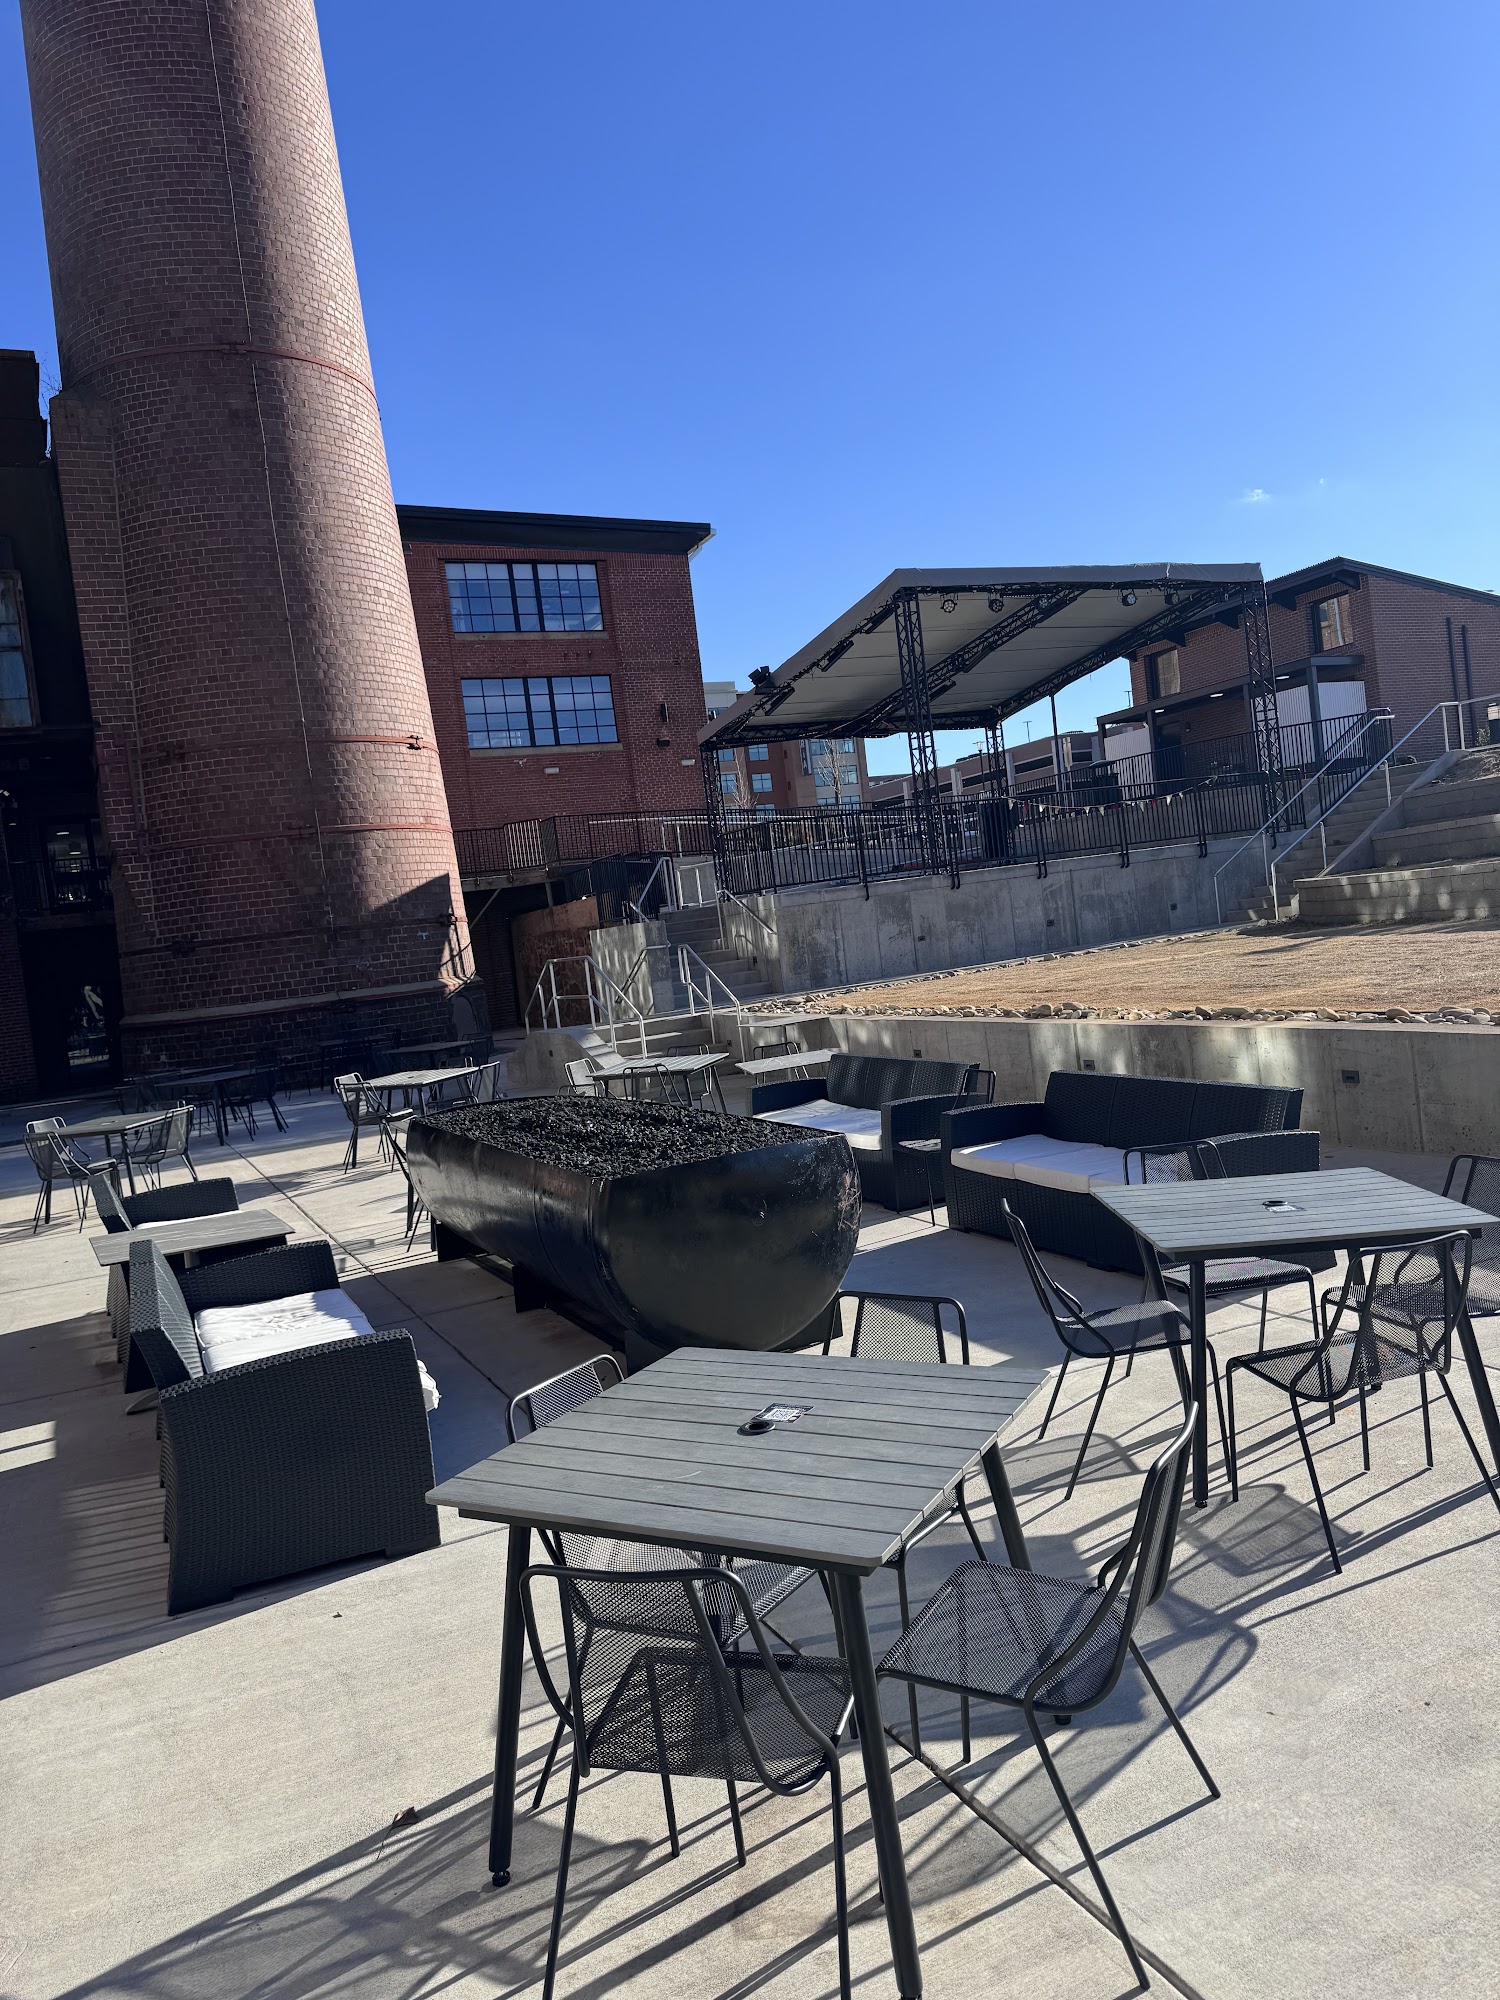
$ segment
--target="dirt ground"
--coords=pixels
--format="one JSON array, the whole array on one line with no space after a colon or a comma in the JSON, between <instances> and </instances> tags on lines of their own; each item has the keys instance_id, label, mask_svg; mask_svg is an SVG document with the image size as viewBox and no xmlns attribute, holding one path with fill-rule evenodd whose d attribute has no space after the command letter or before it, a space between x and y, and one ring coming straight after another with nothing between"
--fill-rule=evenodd
<instances>
[{"instance_id":1,"label":"dirt ground","mask_svg":"<svg viewBox=\"0 0 1500 2000\"><path fill-rule=\"evenodd\" d=\"M893 1012L919 1012L964 1007L1024 1009L1042 1002L1118 1012L1236 1006L1257 1010L1430 1011L1449 1007L1500 1012L1500 924L1411 926L1398 929L1305 931L1293 928L1156 940L1119 949L1072 953L1005 967L970 970L838 994L844 1005Z\"/></svg>"}]
</instances>

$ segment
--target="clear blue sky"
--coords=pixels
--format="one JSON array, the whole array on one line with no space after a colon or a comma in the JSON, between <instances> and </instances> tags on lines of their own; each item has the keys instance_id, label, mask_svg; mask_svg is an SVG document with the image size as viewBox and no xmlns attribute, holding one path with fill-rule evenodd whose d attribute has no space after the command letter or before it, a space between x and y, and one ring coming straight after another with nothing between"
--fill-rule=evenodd
<instances>
[{"instance_id":1,"label":"clear blue sky","mask_svg":"<svg viewBox=\"0 0 1500 2000\"><path fill-rule=\"evenodd\" d=\"M718 679L781 660L896 565L1259 559L1271 573L1338 553L1497 588L1497 120L1500 14L1483 0L1060 6L824 0L521 7L485 0L324 0L318 9L396 495L405 501L710 520L717 534L693 565L705 674ZM50 314L14 0L0 3L0 344L51 349ZM1124 697L1120 666L1060 703L1065 721L1086 722Z\"/></svg>"}]
</instances>

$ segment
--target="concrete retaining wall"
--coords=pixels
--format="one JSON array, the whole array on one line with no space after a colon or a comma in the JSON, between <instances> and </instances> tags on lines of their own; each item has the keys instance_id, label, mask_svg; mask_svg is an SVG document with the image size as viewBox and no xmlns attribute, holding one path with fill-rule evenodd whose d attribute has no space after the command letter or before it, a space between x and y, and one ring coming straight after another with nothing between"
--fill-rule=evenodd
<instances>
[{"instance_id":1,"label":"concrete retaining wall","mask_svg":"<svg viewBox=\"0 0 1500 2000\"><path fill-rule=\"evenodd\" d=\"M1301 1126L1321 1131L1326 1144L1447 1155L1467 1151L1500 1154L1500 1031L1485 1028L1307 1023L1021 1021L905 1016L831 1015L830 1024L839 1044L854 1051L979 1062L997 1073L996 1101L1039 1100L1053 1069L1076 1069L1300 1087L1305 1091Z\"/></svg>"},{"instance_id":2,"label":"concrete retaining wall","mask_svg":"<svg viewBox=\"0 0 1500 2000\"><path fill-rule=\"evenodd\" d=\"M1206 929L1218 923L1213 874L1235 853L1238 839L1211 842L1205 859L1188 843L1133 850L1130 867L1121 869L1115 856L1077 857L1051 862L1045 879L1022 867L976 871L953 890L945 879L930 876L872 884L868 900L858 886L786 891L744 899L776 933L775 945L747 912L725 904L726 929L746 957L756 952L774 989L794 993L1000 960L1047 950L1063 951L1132 938ZM1224 921L1236 920L1265 881L1260 848L1250 847L1231 864L1222 881Z\"/></svg>"}]
</instances>

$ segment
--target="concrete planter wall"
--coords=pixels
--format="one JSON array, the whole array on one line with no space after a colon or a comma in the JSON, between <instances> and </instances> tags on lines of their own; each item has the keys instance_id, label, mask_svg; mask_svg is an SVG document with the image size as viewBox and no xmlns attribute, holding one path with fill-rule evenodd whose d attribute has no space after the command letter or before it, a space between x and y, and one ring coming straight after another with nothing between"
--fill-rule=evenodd
<instances>
[{"instance_id":1,"label":"concrete planter wall","mask_svg":"<svg viewBox=\"0 0 1500 2000\"><path fill-rule=\"evenodd\" d=\"M984 1020L913 1015L873 1017L830 1015L833 1036L851 1051L979 1062L997 1073L996 1101L1039 1099L1051 1071L1082 1069L1303 1088L1302 1127L1320 1130L1327 1145L1443 1155L1466 1151L1500 1154L1500 1029L1343 1023L1121 1022L1102 1020Z\"/></svg>"}]
</instances>

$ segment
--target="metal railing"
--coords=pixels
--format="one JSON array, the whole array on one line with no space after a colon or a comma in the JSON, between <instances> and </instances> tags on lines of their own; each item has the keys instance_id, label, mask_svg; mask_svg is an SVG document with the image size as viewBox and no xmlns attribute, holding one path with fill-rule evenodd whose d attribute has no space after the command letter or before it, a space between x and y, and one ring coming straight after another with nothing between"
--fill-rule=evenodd
<instances>
[{"instance_id":1,"label":"metal railing","mask_svg":"<svg viewBox=\"0 0 1500 2000\"><path fill-rule=\"evenodd\" d=\"M587 1025L608 1033L612 1046L618 1048L621 1030L630 1029L638 1035L641 1055L647 1054L646 1015L606 970L590 954L548 959L524 1011L527 1030L551 1028L564 1029ZM558 967L582 967L581 986L558 984ZM571 1014L575 1009L587 1012L587 1023L575 1018L563 1019L565 1010Z\"/></svg>"},{"instance_id":2,"label":"metal railing","mask_svg":"<svg viewBox=\"0 0 1500 2000\"><path fill-rule=\"evenodd\" d=\"M716 1015L720 1011L730 1012L735 1020L743 1057L745 1008L742 1002L720 975L689 946L680 944L677 948L678 976L687 1000L687 1012L697 1015L708 1013L711 1037L717 1039Z\"/></svg>"},{"instance_id":3,"label":"metal railing","mask_svg":"<svg viewBox=\"0 0 1500 2000\"><path fill-rule=\"evenodd\" d=\"M1 879L8 894L11 913L22 918L109 910L114 902L108 865L67 867L43 860L9 862Z\"/></svg>"},{"instance_id":4,"label":"metal railing","mask_svg":"<svg viewBox=\"0 0 1500 2000\"><path fill-rule=\"evenodd\" d=\"M1439 754L1468 749L1492 740L1490 708L1500 697L1491 695L1436 704L1389 749L1382 761L1385 777L1385 810L1391 805L1390 769L1399 752L1407 752L1402 761L1417 763L1434 761ZM1315 832L1322 832L1320 875L1328 872L1329 862L1324 824L1335 807L1330 807L1279 853L1270 866L1268 882L1271 891L1273 919L1279 919L1280 907L1278 873L1292 851ZM1465 732L1464 711L1484 704L1486 717L1482 735L1472 724ZM1442 753L1436 749L1434 718L1442 720ZM1419 754L1425 745L1427 755Z\"/></svg>"},{"instance_id":5,"label":"metal railing","mask_svg":"<svg viewBox=\"0 0 1500 2000\"><path fill-rule=\"evenodd\" d=\"M1256 743L1253 733L1239 732L1178 745L1159 746L1151 750L1071 768L1064 775L1062 790L1084 791L1115 781L1128 793L1223 777L1242 777L1257 770ZM1283 723L1280 727L1283 772L1312 771L1339 756L1346 744L1360 733L1369 711L1326 717L1319 722ZM1040 783L1050 789L1055 781L1044 772ZM1016 791L1035 788L1027 781L1018 780Z\"/></svg>"},{"instance_id":6,"label":"metal railing","mask_svg":"<svg viewBox=\"0 0 1500 2000\"><path fill-rule=\"evenodd\" d=\"M520 821L497 827L455 830L454 838L460 874L469 876L530 874L573 863L581 864L621 856L703 856L711 851L709 822L706 812L657 813L619 812L567 815Z\"/></svg>"}]
</instances>

